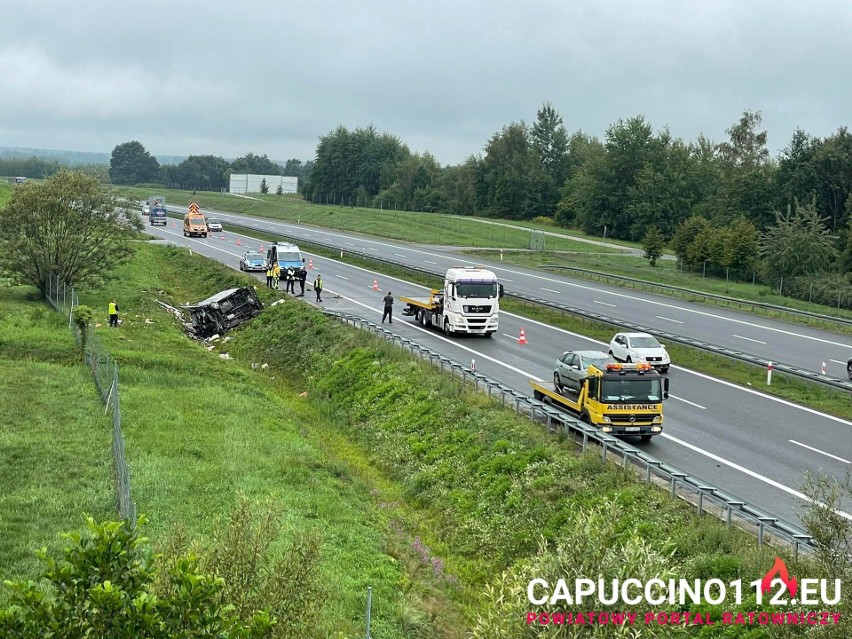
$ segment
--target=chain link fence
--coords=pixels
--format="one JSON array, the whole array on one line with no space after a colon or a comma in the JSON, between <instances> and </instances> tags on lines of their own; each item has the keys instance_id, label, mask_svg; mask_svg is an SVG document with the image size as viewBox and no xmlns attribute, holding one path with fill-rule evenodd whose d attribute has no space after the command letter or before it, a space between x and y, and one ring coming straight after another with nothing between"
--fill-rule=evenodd
<instances>
[{"instance_id":1,"label":"chain link fence","mask_svg":"<svg viewBox=\"0 0 852 639\"><path fill-rule=\"evenodd\" d=\"M113 419L112 438L112 448L115 471L115 483L117 502L117 509L120 517L131 525L135 525L137 515L135 503L132 501L130 472L125 453L125 442L121 425L120 398L118 380L118 364L109 354L103 346L98 336L90 330L85 343L84 361L92 372L95 384L101 396L106 412L111 410ZM69 327L74 334L79 347L83 342L83 336L73 320L73 310L80 304L73 287L67 287L60 277L51 276L48 283L47 298L53 307L67 319Z\"/></svg>"}]
</instances>

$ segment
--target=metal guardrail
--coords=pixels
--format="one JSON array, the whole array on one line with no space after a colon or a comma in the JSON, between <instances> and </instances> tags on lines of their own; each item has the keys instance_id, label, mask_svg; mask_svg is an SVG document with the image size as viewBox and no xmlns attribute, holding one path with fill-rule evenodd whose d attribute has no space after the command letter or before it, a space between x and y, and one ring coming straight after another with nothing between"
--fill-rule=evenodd
<instances>
[{"instance_id":1,"label":"metal guardrail","mask_svg":"<svg viewBox=\"0 0 852 639\"><path fill-rule=\"evenodd\" d=\"M623 468L632 467L647 482L667 486L672 498L681 498L695 504L698 515L706 513L715 514L729 525L742 524L754 530L759 546L764 543L768 535L789 544L796 557L800 549L812 553L816 550L812 536L799 526L775 516L703 480L595 428L544 402L536 400L481 373L456 362L442 354L357 315L323 309L324 314L357 328L365 329L416 355L454 377L458 376L464 387L470 382L475 391L484 392L491 398L538 423L543 423L550 433L561 433L578 445L583 452L595 444L599 445L603 461L615 457Z\"/></svg>"},{"instance_id":2,"label":"metal guardrail","mask_svg":"<svg viewBox=\"0 0 852 639\"><path fill-rule=\"evenodd\" d=\"M538 268L553 270L564 270L574 272L583 275L588 275L615 281L629 282L665 291L677 292L695 297L725 302L729 305L735 305L741 307L749 307L753 310L758 308L783 312L791 315L823 320L852 327L852 318L847 318L828 315L793 308L781 305L761 302L699 291L692 289L659 283L586 269L561 265L555 265L541 264Z\"/></svg>"},{"instance_id":3,"label":"metal guardrail","mask_svg":"<svg viewBox=\"0 0 852 639\"><path fill-rule=\"evenodd\" d=\"M553 309L616 327L638 332L645 332L659 338L764 368L768 367L771 361L746 352L718 346L691 338L643 326L624 320L612 318L605 315L577 308L506 289L505 295L528 303ZM302 245L309 245L336 252L343 250L348 254L356 256L379 263L392 265L429 276L441 278L444 273L386 258L380 257L356 250L347 250L334 245L314 240L308 240L277 231L273 232L268 230L244 224L230 223L235 227L288 239ZM840 390L852 392L852 381L818 373L773 360L772 363L774 371Z\"/></svg>"}]
</instances>

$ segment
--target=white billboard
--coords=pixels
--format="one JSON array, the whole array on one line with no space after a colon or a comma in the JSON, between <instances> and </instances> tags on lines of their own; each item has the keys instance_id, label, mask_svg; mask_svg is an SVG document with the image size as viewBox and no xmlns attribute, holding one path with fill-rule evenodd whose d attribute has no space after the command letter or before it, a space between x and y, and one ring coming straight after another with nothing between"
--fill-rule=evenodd
<instances>
[{"instance_id":1,"label":"white billboard","mask_svg":"<svg viewBox=\"0 0 852 639\"><path fill-rule=\"evenodd\" d=\"M269 194L276 194L280 185L284 194L298 193L298 178L289 176L244 174L231 174L230 179L229 192L237 194L256 193L261 193L261 183L265 178Z\"/></svg>"}]
</instances>

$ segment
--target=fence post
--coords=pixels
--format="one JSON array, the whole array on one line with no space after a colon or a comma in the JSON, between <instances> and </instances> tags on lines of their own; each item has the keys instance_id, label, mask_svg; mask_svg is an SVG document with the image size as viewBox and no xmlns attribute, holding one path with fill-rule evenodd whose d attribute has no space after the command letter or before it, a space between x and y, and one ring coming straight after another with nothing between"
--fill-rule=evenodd
<instances>
[{"instance_id":1,"label":"fence post","mask_svg":"<svg viewBox=\"0 0 852 639\"><path fill-rule=\"evenodd\" d=\"M371 628L371 610L372 588L368 587L367 599L366 614L366 630L365 639L371 639L370 626Z\"/></svg>"}]
</instances>

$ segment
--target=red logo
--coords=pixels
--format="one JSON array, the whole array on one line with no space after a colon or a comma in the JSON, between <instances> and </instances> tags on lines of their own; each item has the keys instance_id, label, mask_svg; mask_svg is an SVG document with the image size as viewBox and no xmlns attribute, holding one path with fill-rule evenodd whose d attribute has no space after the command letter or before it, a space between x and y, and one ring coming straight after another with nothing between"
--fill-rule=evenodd
<instances>
[{"instance_id":1,"label":"red logo","mask_svg":"<svg viewBox=\"0 0 852 639\"><path fill-rule=\"evenodd\" d=\"M761 581L761 588L762 592L769 592L771 589L771 584L776 576L782 580L793 597L795 597L797 592L798 583L796 577L790 577L786 566L782 558L776 557L774 565L763 577Z\"/></svg>"}]
</instances>

